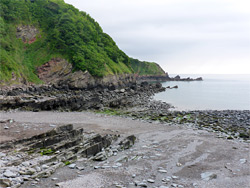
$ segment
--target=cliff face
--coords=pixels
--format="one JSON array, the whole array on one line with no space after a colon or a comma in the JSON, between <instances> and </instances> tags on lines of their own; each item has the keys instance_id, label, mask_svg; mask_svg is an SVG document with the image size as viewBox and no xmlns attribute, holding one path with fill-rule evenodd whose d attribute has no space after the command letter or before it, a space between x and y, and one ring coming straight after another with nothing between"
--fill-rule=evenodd
<instances>
[{"instance_id":1,"label":"cliff face","mask_svg":"<svg viewBox=\"0 0 250 188\"><path fill-rule=\"evenodd\" d=\"M105 88L106 87L119 87L126 86L132 83L136 83L136 78L134 74L109 75L101 78L95 77L94 77L87 71L84 72L80 71L73 71L73 69L72 64L71 64L64 59L58 58L52 58L50 61L41 66L37 68L38 77L45 83L50 84L55 84L61 86L66 86L70 88L71 89L79 89L88 88L101 87Z\"/></svg>"}]
</instances>

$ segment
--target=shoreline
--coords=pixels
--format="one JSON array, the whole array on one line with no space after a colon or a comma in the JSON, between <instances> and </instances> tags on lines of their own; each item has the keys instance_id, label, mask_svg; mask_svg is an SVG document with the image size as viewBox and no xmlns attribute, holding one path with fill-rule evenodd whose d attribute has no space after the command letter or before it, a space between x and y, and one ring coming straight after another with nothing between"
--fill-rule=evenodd
<instances>
[{"instance_id":1,"label":"shoreline","mask_svg":"<svg viewBox=\"0 0 250 188\"><path fill-rule=\"evenodd\" d=\"M9 90L2 90L0 93L0 110L18 110L38 112L41 111L57 111L61 112L66 111L91 111L115 115L120 115L150 121L155 121L165 123L174 123L182 125L187 124L194 127L204 129L210 131L215 131L220 132L222 137L229 139L239 139L250 140L250 110L181 110L175 109L169 104L165 102L154 100L153 96L157 93L167 90L159 83L154 83L143 82L139 83L135 83L126 87L116 88L104 88L82 89L78 88L73 90L66 87L59 87L54 85L48 86L31 86L24 88L13 88Z\"/></svg>"},{"instance_id":2,"label":"shoreline","mask_svg":"<svg viewBox=\"0 0 250 188\"><path fill-rule=\"evenodd\" d=\"M250 135L250 111L227 110L221 111L216 110L188 111L170 111L171 105L165 102L152 100L155 93L166 90L160 83L152 84L144 82L128 87L111 90L106 88L102 89L83 90L79 89L75 90L53 87L38 87L34 86L23 89L16 89L1 93L0 108L8 111L0 111L0 185L11 187L23 187L38 186L42 188L53 187L67 188L90 187L96 188L107 187L126 187L133 188L141 185L145 187L154 185L159 188L165 185L176 187L205 187L207 181L216 187L224 186L226 182L221 173L222 168L227 177L232 177L231 173L241 169L240 176L235 177L226 187L233 188L243 179L245 184L249 184L243 175L249 172L248 164L249 158L244 151L249 151ZM226 170L224 164L229 164L239 160L240 165L227 165ZM197 171L192 171L193 177L189 175L194 163ZM209 159L209 155L217 160L214 162ZM120 174L117 178L112 172ZM99 177L100 181L96 183L96 177ZM84 179L78 176L89 177ZM165 173L169 175L166 180ZM208 180L203 180L204 175ZM235 153L234 150L241 151ZM214 167L209 167L212 163Z\"/></svg>"}]
</instances>

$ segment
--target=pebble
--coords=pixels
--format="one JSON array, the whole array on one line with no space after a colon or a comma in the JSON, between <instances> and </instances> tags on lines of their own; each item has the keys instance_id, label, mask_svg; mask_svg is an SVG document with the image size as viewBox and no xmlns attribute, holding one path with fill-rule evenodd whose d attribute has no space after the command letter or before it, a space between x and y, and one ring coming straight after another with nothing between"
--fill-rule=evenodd
<instances>
[{"instance_id":1,"label":"pebble","mask_svg":"<svg viewBox=\"0 0 250 188\"><path fill-rule=\"evenodd\" d=\"M144 182L142 182L138 184L138 186L143 187L148 187L146 183Z\"/></svg>"},{"instance_id":2,"label":"pebble","mask_svg":"<svg viewBox=\"0 0 250 188\"><path fill-rule=\"evenodd\" d=\"M42 169L38 166L35 167L35 168L37 172L40 172L41 170Z\"/></svg>"},{"instance_id":3,"label":"pebble","mask_svg":"<svg viewBox=\"0 0 250 188\"><path fill-rule=\"evenodd\" d=\"M240 159L240 163L243 164L247 162L247 160L245 159Z\"/></svg>"},{"instance_id":4,"label":"pebble","mask_svg":"<svg viewBox=\"0 0 250 188\"><path fill-rule=\"evenodd\" d=\"M9 129L9 127L8 126L4 126L4 129Z\"/></svg>"},{"instance_id":5,"label":"pebble","mask_svg":"<svg viewBox=\"0 0 250 188\"><path fill-rule=\"evenodd\" d=\"M5 157L7 155L4 153L0 152L0 157Z\"/></svg>"},{"instance_id":6,"label":"pebble","mask_svg":"<svg viewBox=\"0 0 250 188\"><path fill-rule=\"evenodd\" d=\"M31 164L30 163L26 161L22 163L23 166L27 167Z\"/></svg>"},{"instance_id":7,"label":"pebble","mask_svg":"<svg viewBox=\"0 0 250 188\"><path fill-rule=\"evenodd\" d=\"M161 188L170 188L166 186L161 185L163 186L158 187Z\"/></svg>"},{"instance_id":8,"label":"pebble","mask_svg":"<svg viewBox=\"0 0 250 188\"><path fill-rule=\"evenodd\" d=\"M170 182L172 178L170 177L166 177L161 180L164 182Z\"/></svg>"},{"instance_id":9,"label":"pebble","mask_svg":"<svg viewBox=\"0 0 250 188\"><path fill-rule=\"evenodd\" d=\"M3 175L6 177L11 178L13 178L17 177L17 174L12 172L13 171L7 170L6 170Z\"/></svg>"},{"instance_id":10,"label":"pebble","mask_svg":"<svg viewBox=\"0 0 250 188\"><path fill-rule=\"evenodd\" d=\"M172 176L173 181L174 180L176 180L180 177L176 176Z\"/></svg>"},{"instance_id":11,"label":"pebble","mask_svg":"<svg viewBox=\"0 0 250 188\"><path fill-rule=\"evenodd\" d=\"M152 183L154 183L156 181L152 179L147 179L147 182Z\"/></svg>"},{"instance_id":12,"label":"pebble","mask_svg":"<svg viewBox=\"0 0 250 188\"><path fill-rule=\"evenodd\" d=\"M53 178L50 180L54 181L58 180L58 178Z\"/></svg>"},{"instance_id":13,"label":"pebble","mask_svg":"<svg viewBox=\"0 0 250 188\"><path fill-rule=\"evenodd\" d=\"M199 185L196 183L191 184L195 187L197 187Z\"/></svg>"},{"instance_id":14,"label":"pebble","mask_svg":"<svg viewBox=\"0 0 250 188\"><path fill-rule=\"evenodd\" d=\"M75 169L76 168L76 164L71 164L67 166L71 169Z\"/></svg>"},{"instance_id":15,"label":"pebble","mask_svg":"<svg viewBox=\"0 0 250 188\"><path fill-rule=\"evenodd\" d=\"M201 179L207 181L211 180L212 179L216 179L217 177L217 175L212 172L205 172L201 174Z\"/></svg>"},{"instance_id":16,"label":"pebble","mask_svg":"<svg viewBox=\"0 0 250 188\"><path fill-rule=\"evenodd\" d=\"M41 166L42 169L48 169L49 167L49 166L44 164L44 165Z\"/></svg>"},{"instance_id":17,"label":"pebble","mask_svg":"<svg viewBox=\"0 0 250 188\"><path fill-rule=\"evenodd\" d=\"M123 166L122 165L121 163L116 163L115 165L119 167Z\"/></svg>"},{"instance_id":18,"label":"pebble","mask_svg":"<svg viewBox=\"0 0 250 188\"><path fill-rule=\"evenodd\" d=\"M181 167L183 165L181 163L177 163L176 165L177 167Z\"/></svg>"},{"instance_id":19,"label":"pebble","mask_svg":"<svg viewBox=\"0 0 250 188\"><path fill-rule=\"evenodd\" d=\"M163 173L167 173L167 170L161 169L159 170L158 171L158 172Z\"/></svg>"},{"instance_id":20,"label":"pebble","mask_svg":"<svg viewBox=\"0 0 250 188\"><path fill-rule=\"evenodd\" d=\"M79 167L77 166L76 168L81 171L85 169L84 167Z\"/></svg>"}]
</instances>

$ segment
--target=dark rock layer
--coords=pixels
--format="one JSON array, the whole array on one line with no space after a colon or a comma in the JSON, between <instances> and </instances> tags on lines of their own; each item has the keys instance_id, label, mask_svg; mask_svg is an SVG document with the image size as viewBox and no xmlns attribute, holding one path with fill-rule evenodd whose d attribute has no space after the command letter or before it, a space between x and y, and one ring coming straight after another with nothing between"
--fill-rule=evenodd
<instances>
[{"instance_id":1,"label":"dark rock layer","mask_svg":"<svg viewBox=\"0 0 250 188\"><path fill-rule=\"evenodd\" d=\"M160 83L152 84L147 83L149 82L143 82L139 84L128 82L129 84L124 88L113 85L109 86L100 85L93 88L91 87L87 89L81 89L77 87L71 87L68 85L49 85L23 87L9 88L0 91L0 110L17 109L38 111L43 110L66 110L75 111L93 109L101 109L104 107L118 108L125 107L130 107L138 105L148 100L150 96L157 92L163 91L165 90Z\"/></svg>"}]
</instances>

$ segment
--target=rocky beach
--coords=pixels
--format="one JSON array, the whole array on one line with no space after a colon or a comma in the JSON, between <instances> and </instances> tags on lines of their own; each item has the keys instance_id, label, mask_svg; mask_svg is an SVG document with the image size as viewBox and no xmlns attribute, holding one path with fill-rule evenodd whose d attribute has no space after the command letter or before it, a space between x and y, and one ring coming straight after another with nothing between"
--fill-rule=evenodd
<instances>
[{"instance_id":1,"label":"rocky beach","mask_svg":"<svg viewBox=\"0 0 250 188\"><path fill-rule=\"evenodd\" d=\"M0 0L0 171L0 188L146 188L250 188L250 122L249 93L249 45L242 45L241 41L249 41L248 24L244 1L241 7L229 1L216 2L146 1L104 1L36 0ZM184 73L193 73L185 78L179 75L173 76L167 72ZM216 80L214 74L221 74L223 80ZM234 78L229 75L228 80L224 74L234 74ZM183 112L176 109L190 109ZM210 74L209 82L205 73ZM109 33L115 36L116 42Z\"/></svg>"},{"instance_id":2,"label":"rocky beach","mask_svg":"<svg viewBox=\"0 0 250 188\"><path fill-rule=\"evenodd\" d=\"M0 179L0 186L5 187L93 187L99 188L114 187L155 187L159 188L174 187L249 187L249 123L250 115L249 111L174 111L170 105L166 103L152 100L154 93L166 90L159 84L150 84L146 82L136 83L128 86L84 89L73 89L54 86L34 86L7 88L1 90L0 133L1 138L0 157L1 172Z\"/></svg>"}]
</instances>

